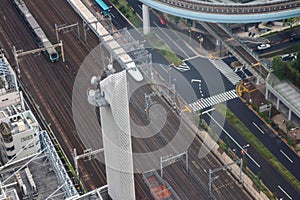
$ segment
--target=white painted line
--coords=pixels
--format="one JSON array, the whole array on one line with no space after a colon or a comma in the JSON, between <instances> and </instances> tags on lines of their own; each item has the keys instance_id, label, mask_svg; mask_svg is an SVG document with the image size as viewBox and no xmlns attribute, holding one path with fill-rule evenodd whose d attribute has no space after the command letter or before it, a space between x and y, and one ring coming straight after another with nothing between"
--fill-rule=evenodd
<instances>
[{"instance_id":1,"label":"white painted line","mask_svg":"<svg viewBox=\"0 0 300 200\"><path fill-rule=\"evenodd\" d=\"M202 83L201 82L201 80L197 79L191 79L191 83L196 82Z\"/></svg>"},{"instance_id":2,"label":"white painted line","mask_svg":"<svg viewBox=\"0 0 300 200\"><path fill-rule=\"evenodd\" d=\"M215 110L215 108L211 108L211 109L205 111L198 115L209 113L208 112Z\"/></svg>"},{"instance_id":3,"label":"white painted line","mask_svg":"<svg viewBox=\"0 0 300 200\"><path fill-rule=\"evenodd\" d=\"M292 197L284 190L283 189L279 184L278 187L288 198L292 200Z\"/></svg>"},{"instance_id":4,"label":"white painted line","mask_svg":"<svg viewBox=\"0 0 300 200\"><path fill-rule=\"evenodd\" d=\"M200 57L200 55L195 55L197 56L190 57L182 60L183 62L187 61Z\"/></svg>"},{"instance_id":5,"label":"white painted line","mask_svg":"<svg viewBox=\"0 0 300 200\"><path fill-rule=\"evenodd\" d=\"M288 157L286 153L281 150L280 151L292 164L293 162L293 160Z\"/></svg>"},{"instance_id":6,"label":"white painted line","mask_svg":"<svg viewBox=\"0 0 300 200\"><path fill-rule=\"evenodd\" d=\"M168 73L168 70L166 69L165 68L162 64L159 64L160 67L167 73Z\"/></svg>"},{"instance_id":7,"label":"white painted line","mask_svg":"<svg viewBox=\"0 0 300 200\"><path fill-rule=\"evenodd\" d=\"M228 132L216 121L218 120L216 120L208 113L206 114L215 122L217 126L219 126L230 139L242 150L243 148ZM260 169L260 165L248 154L245 150L244 153L245 154L254 162L255 166L256 164Z\"/></svg>"},{"instance_id":8,"label":"white painted line","mask_svg":"<svg viewBox=\"0 0 300 200\"><path fill-rule=\"evenodd\" d=\"M263 134L264 134L264 132L256 123L252 122L253 125Z\"/></svg>"},{"instance_id":9,"label":"white painted line","mask_svg":"<svg viewBox=\"0 0 300 200\"><path fill-rule=\"evenodd\" d=\"M115 17L111 12L110 14L114 19Z\"/></svg>"},{"instance_id":10,"label":"white painted line","mask_svg":"<svg viewBox=\"0 0 300 200\"><path fill-rule=\"evenodd\" d=\"M211 99L211 101L214 103L211 105L214 105L218 103L216 98L214 97L216 96L212 96Z\"/></svg>"}]
</instances>

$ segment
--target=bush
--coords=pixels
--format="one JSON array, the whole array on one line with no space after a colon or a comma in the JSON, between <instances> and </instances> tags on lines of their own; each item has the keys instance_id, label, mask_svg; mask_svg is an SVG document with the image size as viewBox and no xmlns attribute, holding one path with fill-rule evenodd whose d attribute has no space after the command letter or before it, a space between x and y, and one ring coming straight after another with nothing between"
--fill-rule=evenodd
<instances>
[{"instance_id":1,"label":"bush","mask_svg":"<svg viewBox=\"0 0 300 200\"><path fill-rule=\"evenodd\" d=\"M287 137L287 141L289 145L295 147L295 143L293 139L289 137Z\"/></svg>"}]
</instances>

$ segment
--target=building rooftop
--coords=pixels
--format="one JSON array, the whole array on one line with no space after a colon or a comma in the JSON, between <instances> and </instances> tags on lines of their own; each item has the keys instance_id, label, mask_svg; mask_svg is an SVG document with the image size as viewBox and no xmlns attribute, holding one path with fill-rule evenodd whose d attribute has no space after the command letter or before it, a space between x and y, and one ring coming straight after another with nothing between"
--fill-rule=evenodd
<instances>
[{"instance_id":1,"label":"building rooftop","mask_svg":"<svg viewBox=\"0 0 300 200\"><path fill-rule=\"evenodd\" d=\"M3 94L13 91L17 91L18 89L17 84L16 75L8 61L5 56L2 49L0 49L0 95Z\"/></svg>"},{"instance_id":2,"label":"building rooftop","mask_svg":"<svg viewBox=\"0 0 300 200\"><path fill-rule=\"evenodd\" d=\"M60 185L56 177L55 172L45 154L43 154L36 159L28 164L28 168L23 168L22 167L29 159L24 160L16 163L10 166L6 169L0 170L1 176L1 182L5 181L3 187L3 188L7 187L4 191L6 194L6 198L0 198L1 199L8 199L8 196L14 196L14 199L33 199L34 196L38 197L38 199L45 199L52 193L59 188ZM32 176L32 180L36 187L36 193L31 186L27 175L25 169L29 169L30 173ZM63 199L64 192L61 188L57 193L58 194L55 199ZM18 174L22 181L17 181L17 176L12 174L21 168L22 168L19 172ZM19 185L20 182L22 182L25 187ZM18 197L15 197L16 193ZM14 190L17 192L12 192Z\"/></svg>"},{"instance_id":3,"label":"building rooftop","mask_svg":"<svg viewBox=\"0 0 300 200\"><path fill-rule=\"evenodd\" d=\"M12 131L12 134L16 134L21 133L27 130L31 130L32 129L34 131L38 130L38 123L31 110L25 110L20 103L16 105L12 105L7 107L2 110L0 110L0 122L4 122L7 123Z\"/></svg>"},{"instance_id":4,"label":"building rooftop","mask_svg":"<svg viewBox=\"0 0 300 200\"><path fill-rule=\"evenodd\" d=\"M300 113L300 92L297 90L290 84L286 82L283 82L273 87L277 90L277 91L289 101L291 105L293 105L296 110Z\"/></svg>"},{"instance_id":5,"label":"building rooftop","mask_svg":"<svg viewBox=\"0 0 300 200\"><path fill-rule=\"evenodd\" d=\"M72 181L69 177L66 166L61 161L56 151L52 151L55 149L46 131L41 131L40 135L43 145L43 150L29 158L9 163L3 167L0 167L0 180L1 184L0 193L0 200L9 198L14 199L46 199L47 197L51 197L51 199L65 199L66 197L79 196Z\"/></svg>"}]
</instances>

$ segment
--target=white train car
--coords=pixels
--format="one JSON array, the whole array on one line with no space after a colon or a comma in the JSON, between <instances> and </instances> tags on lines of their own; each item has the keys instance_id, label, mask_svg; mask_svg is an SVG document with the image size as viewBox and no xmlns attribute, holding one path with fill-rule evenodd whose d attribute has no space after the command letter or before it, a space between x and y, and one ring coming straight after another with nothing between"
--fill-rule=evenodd
<instances>
[{"instance_id":1,"label":"white train car","mask_svg":"<svg viewBox=\"0 0 300 200\"><path fill-rule=\"evenodd\" d=\"M51 43L41 28L38 23L32 15L27 7L23 1L24 0L12 0L13 3L18 10L22 17L25 21L28 27L29 27L37 42L41 47L48 47L53 45ZM49 48L45 51L51 62L59 61L58 60L59 56L55 48Z\"/></svg>"},{"instance_id":2,"label":"white train car","mask_svg":"<svg viewBox=\"0 0 300 200\"><path fill-rule=\"evenodd\" d=\"M119 44L115 41L113 37L103 26L97 19L90 11L81 1L82 0L68 0L69 3L73 8L81 17L86 22L89 24L92 31L107 44L111 50L112 48L114 52L119 58L122 63L126 64L126 70L128 70L128 72L135 80L139 82L143 80L143 77L141 73L138 68L137 68L135 63L129 55L125 52L123 48L121 48Z\"/></svg>"}]
</instances>

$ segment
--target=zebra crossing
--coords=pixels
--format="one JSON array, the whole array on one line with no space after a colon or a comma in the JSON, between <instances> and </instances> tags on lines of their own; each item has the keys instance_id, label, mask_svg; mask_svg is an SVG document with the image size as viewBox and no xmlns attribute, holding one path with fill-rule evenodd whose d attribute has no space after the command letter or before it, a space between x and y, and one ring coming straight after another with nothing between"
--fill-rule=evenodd
<instances>
[{"instance_id":1,"label":"zebra crossing","mask_svg":"<svg viewBox=\"0 0 300 200\"><path fill-rule=\"evenodd\" d=\"M230 100L238 97L238 96L235 90L232 90L222 93L206 98L201 98L201 99L194 102L188 105L192 108L192 110L195 112L214 105Z\"/></svg>"},{"instance_id":2,"label":"zebra crossing","mask_svg":"<svg viewBox=\"0 0 300 200\"><path fill-rule=\"evenodd\" d=\"M209 61L225 76L233 85L235 85L240 82L241 78L232 70L230 66L227 65L224 61L216 59L213 59Z\"/></svg>"},{"instance_id":3,"label":"zebra crossing","mask_svg":"<svg viewBox=\"0 0 300 200\"><path fill-rule=\"evenodd\" d=\"M177 66L174 65L174 69L175 68L181 72L189 71L190 69L190 68L184 61L181 65Z\"/></svg>"}]
</instances>

